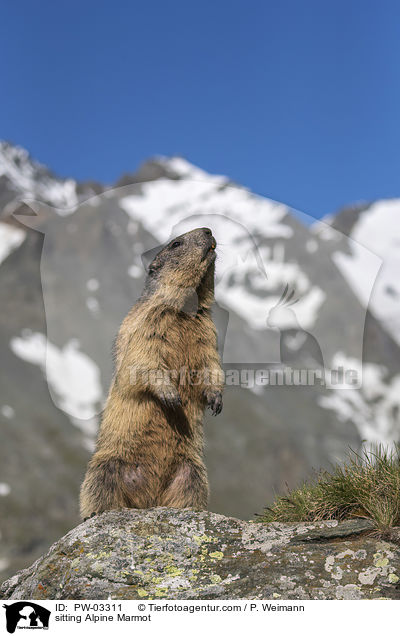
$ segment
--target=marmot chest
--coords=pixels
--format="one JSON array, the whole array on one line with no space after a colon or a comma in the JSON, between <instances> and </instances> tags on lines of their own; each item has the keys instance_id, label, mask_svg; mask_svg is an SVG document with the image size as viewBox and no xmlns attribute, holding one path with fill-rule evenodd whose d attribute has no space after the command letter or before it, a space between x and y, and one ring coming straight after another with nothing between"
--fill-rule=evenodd
<instances>
[{"instance_id":1,"label":"marmot chest","mask_svg":"<svg viewBox=\"0 0 400 636\"><path fill-rule=\"evenodd\" d=\"M203 323L198 317L185 314L178 316L172 333L166 333L165 336L169 342L167 363L173 368L179 368L184 365L190 369L197 370L203 369L207 362L208 357L207 354L211 344L208 339Z\"/></svg>"}]
</instances>

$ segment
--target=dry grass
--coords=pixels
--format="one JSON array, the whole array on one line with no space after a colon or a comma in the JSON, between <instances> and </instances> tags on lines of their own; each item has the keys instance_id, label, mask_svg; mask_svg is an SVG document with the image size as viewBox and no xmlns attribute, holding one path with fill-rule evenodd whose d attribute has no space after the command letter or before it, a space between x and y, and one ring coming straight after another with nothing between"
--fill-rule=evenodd
<instances>
[{"instance_id":1,"label":"dry grass","mask_svg":"<svg viewBox=\"0 0 400 636\"><path fill-rule=\"evenodd\" d=\"M335 519L340 520L358 517L371 519L378 530L384 531L400 524L400 450L398 446L390 452L379 445L375 450L364 451L361 455L351 451L347 462L343 465L336 465L331 472L323 471L316 476L314 482L306 484L295 490L289 491L286 496L279 496L271 506L266 508L262 514L257 516L257 521L264 522L278 521L283 522L312 521Z\"/></svg>"}]
</instances>

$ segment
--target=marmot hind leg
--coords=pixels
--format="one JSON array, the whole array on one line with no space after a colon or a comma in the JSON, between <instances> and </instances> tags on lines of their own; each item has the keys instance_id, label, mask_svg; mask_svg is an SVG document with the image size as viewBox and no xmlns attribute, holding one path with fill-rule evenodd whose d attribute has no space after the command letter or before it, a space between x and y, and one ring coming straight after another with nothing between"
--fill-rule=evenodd
<instances>
[{"instance_id":1,"label":"marmot hind leg","mask_svg":"<svg viewBox=\"0 0 400 636\"><path fill-rule=\"evenodd\" d=\"M200 463L195 463L189 460L184 460L179 466L171 482L161 495L159 506L163 506L181 508L189 507L199 509L204 509L207 507L209 491L207 476L205 466Z\"/></svg>"},{"instance_id":2,"label":"marmot hind leg","mask_svg":"<svg viewBox=\"0 0 400 636\"><path fill-rule=\"evenodd\" d=\"M116 509L127 507L136 508L143 508L149 506L148 499L144 491L140 471L120 459L110 459L97 462L92 460L81 488L80 499L80 510L82 519L107 510Z\"/></svg>"}]
</instances>

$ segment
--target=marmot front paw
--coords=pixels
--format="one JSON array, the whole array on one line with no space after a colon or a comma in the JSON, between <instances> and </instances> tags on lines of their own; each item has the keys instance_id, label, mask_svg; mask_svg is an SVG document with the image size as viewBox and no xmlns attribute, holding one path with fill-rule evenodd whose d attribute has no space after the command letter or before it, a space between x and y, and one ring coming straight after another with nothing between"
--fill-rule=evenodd
<instances>
[{"instance_id":1,"label":"marmot front paw","mask_svg":"<svg viewBox=\"0 0 400 636\"><path fill-rule=\"evenodd\" d=\"M207 407L212 411L212 415L215 416L219 415L221 413L223 405L222 398L222 391L214 391L212 392L206 392Z\"/></svg>"},{"instance_id":2,"label":"marmot front paw","mask_svg":"<svg viewBox=\"0 0 400 636\"><path fill-rule=\"evenodd\" d=\"M182 405L182 401L178 391L175 387L171 385L171 386L160 387L157 391L157 395L160 400L165 406L175 408Z\"/></svg>"}]
</instances>

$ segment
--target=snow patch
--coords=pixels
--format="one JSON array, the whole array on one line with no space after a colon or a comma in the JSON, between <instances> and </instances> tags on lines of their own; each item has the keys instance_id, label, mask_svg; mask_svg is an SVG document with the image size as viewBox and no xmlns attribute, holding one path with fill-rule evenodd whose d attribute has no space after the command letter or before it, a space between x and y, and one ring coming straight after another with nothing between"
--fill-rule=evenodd
<instances>
[{"instance_id":1,"label":"snow patch","mask_svg":"<svg viewBox=\"0 0 400 636\"><path fill-rule=\"evenodd\" d=\"M357 429L362 440L366 440L370 444L382 443L390 445L399 441L399 429L398 425L400 409L400 375L389 377L387 368L381 365L366 362L363 366L359 359L348 357L340 351L333 357L332 368L339 368L354 369L362 380L360 388L344 390L331 388L329 394L319 397L318 402L321 407L333 410L341 422L353 422Z\"/></svg>"},{"instance_id":2,"label":"snow patch","mask_svg":"<svg viewBox=\"0 0 400 636\"><path fill-rule=\"evenodd\" d=\"M23 194L24 198L38 199L49 203L57 208L55 211L61 215L71 213L74 207L78 204L77 185L75 181L71 179L64 180L51 176L45 167L31 159L27 151L21 147L13 146L5 142L0 142L0 176L8 178L12 186L17 193Z\"/></svg>"},{"instance_id":3,"label":"snow patch","mask_svg":"<svg viewBox=\"0 0 400 636\"><path fill-rule=\"evenodd\" d=\"M293 335L287 333L284 337L284 343L290 350L294 351L298 351L304 344L307 338L307 334L302 331L298 331Z\"/></svg>"},{"instance_id":4,"label":"snow patch","mask_svg":"<svg viewBox=\"0 0 400 636\"><path fill-rule=\"evenodd\" d=\"M310 230L318 239L325 241L338 241L343 238L343 234L337 230L333 228L330 224L326 222L329 217L325 217L325 222L322 220L317 221L311 225Z\"/></svg>"},{"instance_id":5,"label":"snow patch","mask_svg":"<svg viewBox=\"0 0 400 636\"><path fill-rule=\"evenodd\" d=\"M185 178L183 177L200 180L210 180L211 176L210 174L181 157L160 157L156 160L168 170L175 173L178 177ZM212 175L212 177L216 182L223 183L227 183L228 181L227 177L222 176Z\"/></svg>"},{"instance_id":6,"label":"snow patch","mask_svg":"<svg viewBox=\"0 0 400 636\"><path fill-rule=\"evenodd\" d=\"M391 335L400 345L400 284L398 274L400 270L400 199L378 201L360 214L356 223L352 230L350 243L351 255L339 252L334 255L337 265L358 297L365 306L369 305L370 309L375 316L382 321ZM382 262L381 267L371 294L368 282L375 279L370 276L376 275Z\"/></svg>"},{"instance_id":7,"label":"snow patch","mask_svg":"<svg viewBox=\"0 0 400 636\"><path fill-rule=\"evenodd\" d=\"M98 280L94 278L92 278L88 280L86 284L88 290L92 292L95 292L99 290L100 284Z\"/></svg>"},{"instance_id":8,"label":"snow patch","mask_svg":"<svg viewBox=\"0 0 400 636\"><path fill-rule=\"evenodd\" d=\"M313 285L297 263L285 262L285 248L284 241L293 236L293 230L285 220L290 211L287 206L253 194L244 188L231 185L225 177L207 174L184 160L173 158L164 162L182 178L175 180L163 178L141 184L141 191L121 198L119 204L132 220L138 221L163 244L172 237L200 226L210 226L218 244L216 299L224 306L235 310L253 329L265 329L269 311L278 300L286 283L292 284L301 298L296 306L296 318L304 329L311 328L315 324L320 306L325 301L325 294ZM258 247L264 240L273 238L277 240L274 247ZM131 276L138 277L139 271L135 265L130 271Z\"/></svg>"},{"instance_id":9,"label":"snow patch","mask_svg":"<svg viewBox=\"0 0 400 636\"><path fill-rule=\"evenodd\" d=\"M207 176L204 180L184 179L178 180L160 179L142 184L140 194L133 194L120 199L120 205L132 219L140 220L147 230L163 243L170 238L175 225L185 220L192 215L223 215L228 219L241 223L250 233L254 231L258 234L261 229L264 236L281 237L290 237L293 233L292 228L281 222L289 211L286 206L255 195L244 188L228 185L223 178L203 173Z\"/></svg>"},{"instance_id":10,"label":"snow patch","mask_svg":"<svg viewBox=\"0 0 400 636\"><path fill-rule=\"evenodd\" d=\"M253 244L247 243L247 249L237 244L238 249L229 250L232 258L226 259L223 265L225 272L222 278L217 282L217 293L223 304L232 309L242 317L253 329L265 329L272 326L269 322L271 313L279 302L283 291L286 285L295 290L295 297L298 301L291 309L274 313L275 321L273 327L282 329L295 328L310 329L315 325L320 309L326 298L326 294L316 286L312 286L311 282L296 262L286 262L284 246L278 242L272 249L265 247L256 251Z\"/></svg>"},{"instance_id":11,"label":"snow patch","mask_svg":"<svg viewBox=\"0 0 400 636\"><path fill-rule=\"evenodd\" d=\"M14 408L6 404L1 407L0 411L4 418L10 419L14 418L15 414L15 412Z\"/></svg>"},{"instance_id":12,"label":"snow patch","mask_svg":"<svg viewBox=\"0 0 400 636\"><path fill-rule=\"evenodd\" d=\"M318 242L314 239L309 239L306 243L306 248L307 252L311 253L315 253L317 251L318 247Z\"/></svg>"},{"instance_id":13,"label":"snow patch","mask_svg":"<svg viewBox=\"0 0 400 636\"><path fill-rule=\"evenodd\" d=\"M382 260L367 250L360 244L351 240L351 255L337 251L332 254L332 260L338 268L353 290L363 306L368 307L370 302L373 289L372 284L378 273Z\"/></svg>"},{"instance_id":14,"label":"snow patch","mask_svg":"<svg viewBox=\"0 0 400 636\"><path fill-rule=\"evenodd\" d=\"M133 264L128 270L128 275L134 278L141 278L143 275L143 268L137 265Z\"/></svg>"},{"instance_id":15,"label":"snow patch","mask_svg":"<svg viewBox=\"0 0 400 636\"><path fill-rule=\"evenodd\" d=\"M47 381L56 405L69 416L72 423L82 429L88 436L95 435L97 428L96 416L100 408L103 397L99 368L89 356L79 350L80 344L77 339L71 339L64 347L59 348L47 340L45 335L24 330L21 336L11 339L10 346L15 355L24 360L40 367Z\"/></svg>"},{"instance_id":16,"label":"snow patch","mask_svg":"<svg viewBox=\"0 0 400 636\"><path fill-rule=\"evenodd\" d=\"M0 264L16 249L22 244L26 236L26 232L19 228L0 222Z\"/></svg>"},{"instance_id":17,"label":"snow patch","mask_svg":"<svg viewBox=\"0 0 400 636\"><path fill-rule=\"evenodd\" d=\"M0 482L0 496L7 496L10 494L11 490L10 486L6 483L2 482Z\"/></svg>"},{"instance_id":18,"label":"snow patch","mask_svg":"<svg viewBox=\"0 0 400 636\"><path fill-rule=\"evenodd\" d=\"M89 310L91 313L96 315L99 313L100 309L99 301L94 297L93 296L89 296L86 300L86 305Z\"/></svg>"}]
</instances>

